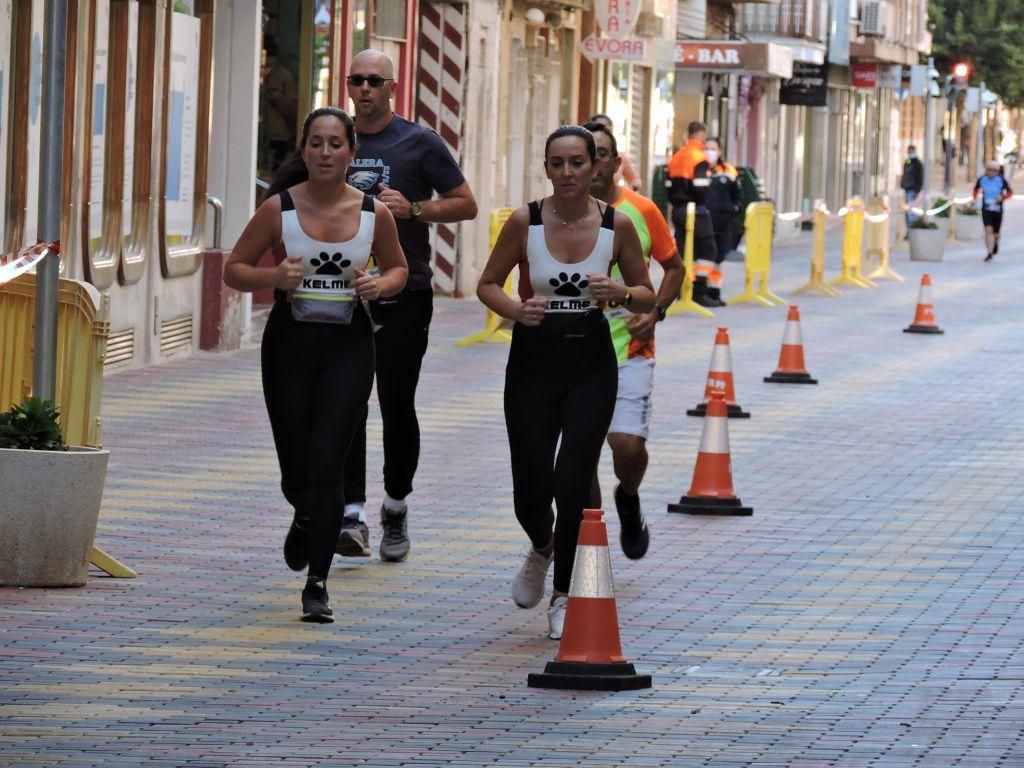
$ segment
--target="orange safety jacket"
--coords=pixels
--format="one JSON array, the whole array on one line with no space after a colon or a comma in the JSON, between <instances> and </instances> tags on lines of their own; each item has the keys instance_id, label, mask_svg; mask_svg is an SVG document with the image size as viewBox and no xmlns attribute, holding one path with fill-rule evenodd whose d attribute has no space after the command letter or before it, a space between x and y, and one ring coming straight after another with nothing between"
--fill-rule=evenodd
<instances>
[{"instance_id":1,"label":"orange safety jacket","mask_svg":"<svg viewBox=\"0 0 1024 768\"><path fill-rule=\"evenodd\" d=\"M703 149L703 143L696 139L690 139L687 143L673 154L668 165L668 174L670 181L669 200L675 206L684 206L692 201L699 206L704 205L704 197L710 182L712 171L707 162Z\"/></svg>"}]
</instances>

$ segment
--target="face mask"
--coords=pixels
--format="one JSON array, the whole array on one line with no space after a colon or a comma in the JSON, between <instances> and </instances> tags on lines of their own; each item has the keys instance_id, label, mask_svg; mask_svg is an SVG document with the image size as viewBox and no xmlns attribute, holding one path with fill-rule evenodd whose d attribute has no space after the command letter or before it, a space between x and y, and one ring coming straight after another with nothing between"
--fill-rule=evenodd
<instances>
[{"instance_id":1,"label":"face mask","mask_svg":"<svg viewBox=\"0 0 1024 768\"><path fill-rule=\"evenodd\" d=\"M705 155L708 163L713 165L717 162L719 155L718 151L714 150L705 150Z\"/></svg>"}]
</instances>

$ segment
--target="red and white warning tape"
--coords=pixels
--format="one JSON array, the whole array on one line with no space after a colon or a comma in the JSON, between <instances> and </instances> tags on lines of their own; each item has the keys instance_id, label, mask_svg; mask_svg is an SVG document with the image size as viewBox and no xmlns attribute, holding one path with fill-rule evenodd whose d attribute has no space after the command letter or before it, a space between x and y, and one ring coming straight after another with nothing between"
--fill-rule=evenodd
<instances>
[{"instance_id":1,"label":"red and white warning tape","mask_svg":"<svg viewBox=\"0 0 1024 768\"><path fill-rule=\"evenodd\" d=\"M32 268L50 251L59 253L61 244L57 243L40 243L6 254L0 255L0 284L4 284Z\"/></svg>"}]
</instances>

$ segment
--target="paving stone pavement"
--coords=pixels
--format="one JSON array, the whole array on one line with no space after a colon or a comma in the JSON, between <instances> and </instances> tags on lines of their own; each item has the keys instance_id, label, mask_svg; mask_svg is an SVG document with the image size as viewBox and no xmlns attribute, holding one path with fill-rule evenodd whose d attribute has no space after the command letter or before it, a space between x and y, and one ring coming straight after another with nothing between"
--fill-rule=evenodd
<instances>
[{"instance_id":1,"label":"paving stone pavement","mask_svg":"<svg viewBox=\"0 0 1024 768\"><path fill-rule=\"evenodd\" d=\"M105 437L112 454L97 543L140 571L133 581L92 574L86 588L63 590L0 589L0 766L303 766L800 766L1024 766L1024 480L1024 333L1024 233L1009 237L993 264L982 264L979 245L951 247L943 264L909 263L905 249L894 252L894 266L908 279L872 290L846 290L841 298L800 297L806 358L818 387L764 384L777 359L786 311L742 305L720 310L714 321L675 315L659 327L651 465L642 496L654 532L651 552L639 563L612 552L624 652L655 680L653 689L623 694L528 690L525 679L554 656L542 609L518 610L508 587L528 543L514 520L501 402L506 346L455 347L453 341L478 329L483 313L475 301L439 300L419 396L425 448L412 502L412 559L401 565L337 558L330 584L338 624L317 626L297 622L301 577L287 570L279 552L288 521L260 389L256 349L200 357L107 377L104 398ZM701 396L715 327L730 328L738 399L754 417L730 423L734 483L752 518L692 518L664 512L689 487L702 421L683 415ZM807 278L807 240L778 249L773 285L784 297ZM941 336L906 335L923 271L931 272ZM371 421L371 467L380 468L379 418ZM740 265L728 263L726 295L738 292ZM601 469L607 497L613 484L606 450ZM830 232L830 273L835 272L837 232ZM1011 231L1024 206L1015 200L1007 219ZM381 500L373 472L370 505ZM375 551L380 528L370 520Z\"/></svg>"}]
</instances>

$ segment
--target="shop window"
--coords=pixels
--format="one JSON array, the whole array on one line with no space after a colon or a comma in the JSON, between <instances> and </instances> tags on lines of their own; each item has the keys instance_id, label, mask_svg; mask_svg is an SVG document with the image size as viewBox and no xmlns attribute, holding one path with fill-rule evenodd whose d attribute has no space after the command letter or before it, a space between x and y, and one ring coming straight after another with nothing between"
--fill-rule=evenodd
<instances>
[{"instance_id":1,"label":"shop window","mask_svg":"<svg viewBox=\"0 0 1024 768\"><path fill-rule=\"evenodd\" d=\"M184 276L199 269L206 210L206 171L208 163L213 34L213 0L175 0L166 10L166 42L164 66L163 155L161 186L163 193L159 218L162 274L166 277Z\"/></svg>"},{"instance_id":2,"label":"shop window","mask_svg":"<svg viewBox=\"0 0 1024 768\"><path fill-rule=\"evenodd\" d=\"M406 0L376 0L374 8L374 32L376 36L393 40L406 41Z\"/></svg>"},{"instance_id":3,"label":"shop window","mask_svg":"<svg viewBox=\"0 0 1024 768\"><path fill-rule=\"evenodd\" d=\"M353 55L369 47L369 42L370 30L369 26L370 18L369 0L354 0L351 4L353 24L352 39L352 51Z\"/></svg>"}]
</instances>

